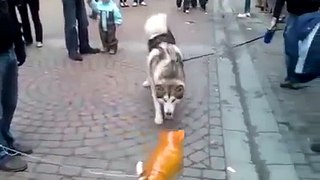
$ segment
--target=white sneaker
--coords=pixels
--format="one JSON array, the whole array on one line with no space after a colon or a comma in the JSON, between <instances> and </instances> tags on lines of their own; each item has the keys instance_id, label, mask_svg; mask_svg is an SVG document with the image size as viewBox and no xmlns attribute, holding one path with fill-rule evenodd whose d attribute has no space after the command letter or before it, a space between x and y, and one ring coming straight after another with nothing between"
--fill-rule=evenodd
<instances>
[{"instance_id":1,"label":"white sneaker","mask_svg":"<svg viewBox=\"0 0 320 180\"><path fill-rule=\"evenodd\" d=\"M135 1L132 5L133 7L137 7L138 5Z\"/></svg>"},{"instance_id":2,"label":"white sneaker","mask_svg":"<svg viewBox=\"0 0 320 180\"><path fill-rule=\"evenodd\" d=\"M189 10L185 10L184 13L189 14L191 12Z\"/></svg>"},{"instance_id":3,"label":"white sneaker","mask_svg":"<svg viewBox=\"0 0 320 180\"><path fill-rule=\"evenodd\" d=\"M142 6L147 6L147 5L144 1L139 4Z\"/></svg>"},{"instance_id":4,"label":"white sneaker","mask_svg":"<svg viewBox=\"0 0 320 180\"><path fill-rule=\"evenodd\" d=\"M43 47L43 43L41 42L37 42L36 45L37 48L39 48Z\"/></svg>"},{"instance_id":5,"label":"white sneaker","mask_svg":"<svg viewBox=\"0 0 320 180\"><path fill-rule=\"evenodd\" d=\"M249 13L240 13L242 14L238 14L237 17L240 18L244 18L251 17L251 14Z\"/></svg>"}]
</instances>

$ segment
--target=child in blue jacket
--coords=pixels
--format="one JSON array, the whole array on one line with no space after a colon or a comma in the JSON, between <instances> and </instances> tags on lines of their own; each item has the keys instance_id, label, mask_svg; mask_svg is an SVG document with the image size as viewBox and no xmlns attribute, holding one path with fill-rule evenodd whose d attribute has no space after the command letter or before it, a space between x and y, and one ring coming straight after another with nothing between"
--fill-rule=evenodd
<instances>
[{"instance_id":1,"label":"child in blue jacket","mask_svg":"<svg viewBox=\"0 0 320 180\"><path fill-rule=\"evenodd\" d=\"M106 52L113 55L117 53L118 45L118 41L116 37L116 26L118 26L122 24L122 16L120 11L116 4L111 0L101 0L97 2L94 0L88 0L88 2L93 11L97 12L100 16L99 28L100 36L105 53Z\"/></svg>"}]
</instances>

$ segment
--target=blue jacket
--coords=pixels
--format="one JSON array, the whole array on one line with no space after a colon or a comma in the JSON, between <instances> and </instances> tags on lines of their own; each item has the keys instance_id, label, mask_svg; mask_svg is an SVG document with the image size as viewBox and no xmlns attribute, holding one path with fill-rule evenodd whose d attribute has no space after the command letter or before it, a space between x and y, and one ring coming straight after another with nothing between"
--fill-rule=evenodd
<instances>
[{"instance_id":1,"label":"blue jacket","mask_svg":"<svg viewBox=\"0 0 320 180\"><path fill-rule=\"evenodd\" d=\"M318 10L317 12L309 13L307 13L303 15L299 16L296 22L295 27L297 34L298 41L299 40L304 40L314 28L319 22L320 24L320 13Z\"/></svg>"},{"instance_id":2,"label":"blue jacket","mask_svg":"<svg viewBox=\"0 0 320 180\"><path fill-rule=\"evenodd\" d=\"M106 16L107 17L101 17L102 22L102 26L103 30L107 31L107 24L106 20L109 13L107 13L113 11L114 13L114 18L115 22L114 23L118 25L122 24L123 21L121 12L120 11L116 4L112 0L108 0L110 1L106 3L100 1L96 2L93 0L92 0L90 4L90 7L96 12Z\"/></svg>"}]
</instances>

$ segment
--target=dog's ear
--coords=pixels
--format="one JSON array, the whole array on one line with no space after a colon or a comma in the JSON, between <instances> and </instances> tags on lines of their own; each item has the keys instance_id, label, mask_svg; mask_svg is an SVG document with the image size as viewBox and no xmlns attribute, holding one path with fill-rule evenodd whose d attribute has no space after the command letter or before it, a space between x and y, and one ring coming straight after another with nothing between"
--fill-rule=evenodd
<instances>
[{"instance_id":1,"label":"dog's ear","mask_svg":"<svg viewBox=\"0 0 320 180\"><path fill-rule=\"evenodd\" d=\"M174 89L174 96L178 99L182 99L184 95L184 86L183 85L179 85L175 87L177 88Z\"/></svg>"},{"instance_id":2,"label":"dog's ear","mask_svg":"<svg viewBox=\"0 0 320 180\"><path fill-rule=\"evenodd\" d=\"M161 85L155 85L155 93L157 98L162 98L165 94L165 90L163 86Z\"/></svg>"}]
</instances>

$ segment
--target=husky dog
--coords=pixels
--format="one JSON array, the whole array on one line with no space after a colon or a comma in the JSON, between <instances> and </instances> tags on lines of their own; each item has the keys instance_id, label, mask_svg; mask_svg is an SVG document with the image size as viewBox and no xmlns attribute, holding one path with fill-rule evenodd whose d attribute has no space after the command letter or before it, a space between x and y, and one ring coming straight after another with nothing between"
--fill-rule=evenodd
<instances>
[{"instance_id":1,"label":"husky dog","mask_svg":"<svg viewBox=\"0 0 320 180\"><path fill-rule=\"evenodd\" d=\"M183 57L180 49L176 46L175 39L172 33L169 29L167 23L167 15L161 13L152 16L148 18L145 24L145 32L148 37L148 46L149 54L147 58L147 73L148 73L146 81L143 84L144 87L150 87L154 105L155 111L155 124L162 124L164 119L173 119L173 116L176 104L183 98L185 89L185 75L183 67Z\"/></svg>"}]
</instances>

